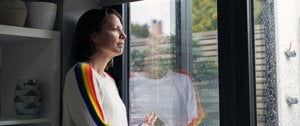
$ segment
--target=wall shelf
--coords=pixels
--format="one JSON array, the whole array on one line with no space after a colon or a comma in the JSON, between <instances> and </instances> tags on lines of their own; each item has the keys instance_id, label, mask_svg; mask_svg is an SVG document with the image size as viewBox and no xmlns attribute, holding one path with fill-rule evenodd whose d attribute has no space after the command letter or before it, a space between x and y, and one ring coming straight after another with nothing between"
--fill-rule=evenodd
<instances>
[{"instance_id":1,"label":"wall shelf","mask_svg":"<svg viewBox=\"0 0 300 126\"><path fill-rule=\"evenodd\" d=\"M4 25L0 25L0 44L13 43L18 42L22 42L41 41L57 39L60 39L60 32L58 31L54 31L39 29L30 28L22 27L10 26Z\"/></svg>"},{"instance_id":2,"label":"wall shelf","mask_svg":"<svg viewBox=\"0 0 300 126\"><path fill-rule=\"evenodd\" d=\"M48 126L59 126L60 102L60 59L61 55L60 50L61 34L59 31L55 31L14 26L0 25L0 104L1 108L0 119L0 125L12 125L16 126L21 125ZM42 106L39 115L42 118L26 119L20 119L16 118L16 115L13 102L16 84L18 79L36 79L40 83L42 90Z\"/></svg>"},{"instance_id":3,"label":"wall shelf","mask_svg":"<svg viewBox=\"0 0 300 126\"><path fill-rule=\"evenodd\" d=\"M40 124L49 123L52 122L48 119L44 118L28 119L22 119L6 118L0 118L0 125L14 125L29 124Z\"/></svg>"}]
</instances>

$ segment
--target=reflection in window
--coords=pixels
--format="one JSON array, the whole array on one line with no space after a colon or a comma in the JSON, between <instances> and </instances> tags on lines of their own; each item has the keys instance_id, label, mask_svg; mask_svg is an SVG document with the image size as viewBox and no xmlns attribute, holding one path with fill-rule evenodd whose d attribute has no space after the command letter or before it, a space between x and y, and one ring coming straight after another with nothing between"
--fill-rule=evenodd
<instances>
[{"instance_id":1,"label":"reflection in window","mask_svg":"<svg viewBox=\"0 0 300 126\"><path fill-rule=\"evenodd\" d=\"M188 124L198 126L219 126L218 64L217 39L217 21L216 0L162 0L146 0L143 1L131 3L130 52L130 75L129 84L130 102L129 106L130 120L130 125L135 126L142 122L143 117L148 113L153 111L158 114L165 126L184 126ZM207 9L211 11L201 11Z\"/></svg>"},{"instance_id":2,"label":"reflection in window","mask_svg":"<svg viewBox=\"0 0 300 126\"><path fill-rule=\"evenodd\" d=\"M255 58L256 84L257 118L257 126L277 126L277 100L276 81L275 48L274 43L275 45L274 30L274 19L273 4L273 0L268 1L262 0L254 0L254 19L255 27L254 31L255 43Z\"/></svg>"}]
</instances>

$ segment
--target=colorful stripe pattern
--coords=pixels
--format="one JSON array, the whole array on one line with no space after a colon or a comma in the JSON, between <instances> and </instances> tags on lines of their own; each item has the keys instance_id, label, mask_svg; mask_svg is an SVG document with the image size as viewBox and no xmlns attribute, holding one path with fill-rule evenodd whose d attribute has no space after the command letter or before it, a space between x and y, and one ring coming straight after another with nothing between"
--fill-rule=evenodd
<instances>
[{"instance_id":1,"label":"colorful stripe pattern","mask_svg":"<svg viewBox=\"0 0 300 126\"><path fill-rule=\"evenodd\" d=\"M89 65L85 63L79 63L81 64L77 64L74 69L77 82L81 95L88 109L91 116L97 125L98 126L109 126L109 124L105 122L105 120L102 108L96 96L96 95L93 78L92 67Z\"/></svg>"},{"instance_id":2,"label":"colorful stripe pattern","mask_svg":"<svg viewBox=\"0 0 300 126\"><path fill-rule=\"evenodd\" d=\"M205 116L204 107L203 109L202 103L200 99L200 96L198 94L198 90L199 89L195 88L195 93L197 101L198 111L198 117L194 119L193 119L192 123L191 123L187 126L201 126L201 124Z\"/></svg>"},{"instance_id":3,"label":"colorful stripe pattern","mask_svg":"<svg viewBox=\"0 0 300 126\"><path fill-rule=\"evenodd\" d=\"M198 90L195 84L194 83L195 90L195 94L197 101L197 106L198 110L197 114L198 112L198 117L194 118L192 122L187 125L189 126L201 126L201 122L202 123L205 116L205 112L201 102L200 97L198 93ZM187 75L192 79L190 80L193 80L191 75L186 71L180 70L174 70L174 72L175 72Z\"/></svg>"}]
</instances>

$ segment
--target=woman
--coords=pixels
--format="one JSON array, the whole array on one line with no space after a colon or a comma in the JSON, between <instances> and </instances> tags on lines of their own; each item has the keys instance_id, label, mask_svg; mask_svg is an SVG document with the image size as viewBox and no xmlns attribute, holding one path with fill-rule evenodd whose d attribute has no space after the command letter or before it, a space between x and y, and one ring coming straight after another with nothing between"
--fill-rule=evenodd
<instances>
[{"instance_id":1,"label":"woman","mask_svg":"<svg viewBox=\"0 0 300 126\"><path fill-rule=\"evenodd\" d=\"M94 9L88 11L81 16L77 24L75 37L76 43L74 57L79 63L78 63L71 68L67 74L64 88L63 101L63 126L107 126L105 125L114 126L128 126L125 107L119 95L115 82L111 76L104 71L109 67L112 66L113 58L123 53L124 44L126 37L123 28L122 20L120 14L114 10L110 9ZM147 125L152 126L154 123L157 117L152 111L145 117L142 125Z\"/></svg>"}]
</instances>

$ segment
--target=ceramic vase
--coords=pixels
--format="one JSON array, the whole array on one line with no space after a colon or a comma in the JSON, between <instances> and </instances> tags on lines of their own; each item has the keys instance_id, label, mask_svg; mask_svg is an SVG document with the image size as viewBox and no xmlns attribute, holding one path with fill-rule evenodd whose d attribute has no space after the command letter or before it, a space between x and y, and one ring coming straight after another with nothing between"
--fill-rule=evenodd
<instances>
[{"instance_id":1,"label":"ceramic vase","mask_svg":"<svg viewBox=\"0 0 300 126\"><path fill-rule=\"evenodd\" d=\"M25 2L22 0L0 0L0 24L6 25L19 26L24 26L27 15L27 8Z\"/></svg>"},{"instance_id":2,"label":"ceramic vase","mask_svg":"<svg viewBox=\"0 0 300 126\"><path fill-rule=\"evenodd\" d=\"M42 103L42 96L41 98L42 91L39 83L35 80L27 80L23 79L17 81L14 96L14 104L15 110L17 117L22 118L37 118L40 111Z\"/></svg>"},{"instance_id":3,"label":"ceramic vase","mask_svg":"<svg viewBox=\"0 0 300 126\"><path fill-rule=\"evenodd\" d=\"M55 3L47 2L28 2L27 4L28 12L27 23L28 27L42 29L52 30L54 26L55 22L57 9L57 5Z\"/></svg>"}]
</instances>

